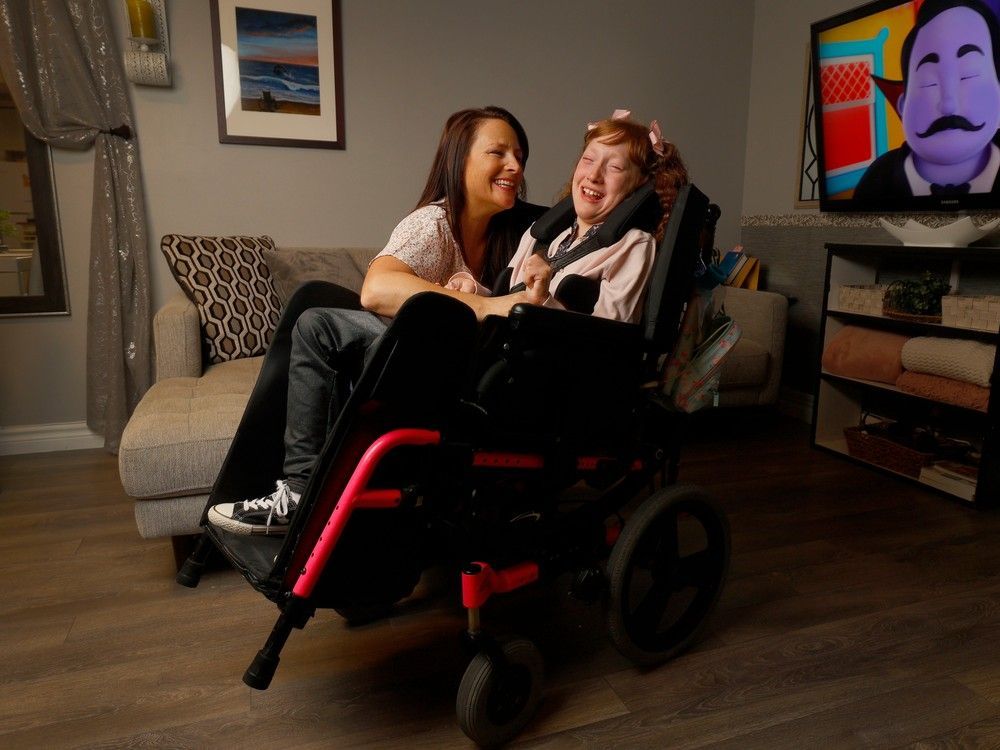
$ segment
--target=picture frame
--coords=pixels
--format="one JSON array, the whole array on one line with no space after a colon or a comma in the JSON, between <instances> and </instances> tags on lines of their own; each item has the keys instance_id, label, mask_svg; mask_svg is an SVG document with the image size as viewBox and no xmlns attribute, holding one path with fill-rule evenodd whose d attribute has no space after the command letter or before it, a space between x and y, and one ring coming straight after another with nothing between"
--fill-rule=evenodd
<instances>
[{"instance_id":1,"label":"picture frame","mask_svg":"<svg viewBox=\"0 0 1000 750\"><path fill-rule=\"evenodd\" d=\"M800 127L797 190L794 205L796 209L812 209L819 208L819 170L817 146L816 115L811 54L807 46Z\"/></svg>"},{"instance_id":2,"label":"picture frame","mask_svg":"<svg viewBox=\"0 0 1000 750\"><path fill-rule=\"evenodd\" d=\"M220 143L336 149L345 149L340 0L210 0L219 136Z\"/></svg>"}]
</instances>

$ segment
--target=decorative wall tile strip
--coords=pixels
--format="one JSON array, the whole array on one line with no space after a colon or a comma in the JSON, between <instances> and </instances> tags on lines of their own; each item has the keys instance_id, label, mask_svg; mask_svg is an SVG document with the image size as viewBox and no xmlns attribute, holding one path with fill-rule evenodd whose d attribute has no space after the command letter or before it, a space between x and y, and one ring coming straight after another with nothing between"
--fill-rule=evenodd
<instances>
[{"instance_id":1,"label":"decorative wall tile strip","mask_svg":"<svg viewBox=\"0 0 1000 750\"><path fill-rule=\"evenodd\" d=\"M902 226L910 218L929 227L945 226L959 220L964 214L937 213L933 214L894 214L884 217L877 214L825 213L800 213L776 215L765 214L745 216L741 217L741 227L816 227L881 228L878 219L885 218L892 223ZM972 214L974 222L979 225L1000 217L1000 212L983 212Z\"/></svg>"}]
</instances>

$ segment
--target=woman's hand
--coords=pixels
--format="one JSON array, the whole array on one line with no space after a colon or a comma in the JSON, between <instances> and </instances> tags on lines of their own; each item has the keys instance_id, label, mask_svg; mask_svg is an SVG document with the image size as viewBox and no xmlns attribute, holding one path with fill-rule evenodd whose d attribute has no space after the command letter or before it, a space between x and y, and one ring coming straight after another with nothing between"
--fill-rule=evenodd
<instances>
[{"instance_id":1,"label":"woman's hand","mask_svg":"<svg viewBox=\"0 0 1000 750\"><path fill-rule=\"evenodd\" d=\"M435 291L458 299L472 308L480 321L489 315L507 316L513 306L520 303L542 305L549 297L548 287L552 276L551 269L544 259L534 256L526 262L524 279L527 287L525 291L494 297L483 297L453 286L450 280L446 288L420 278L407 266L396 258L383 256L374 260L370 266L361 291L361 302L363 307L373 312L390 317L394 316L405 301L414 294L424 291Z\"/></svg>"},{"instance_id":2,"label":"woman's hand","mask_svg":"<svg viewBox=\"0 0 1000 750\"><path fill-rule=\"evenodd\" d=\"M413 295L425 291L432 291L458 299L470 307L475 312L477 319L482 320L489 315L506 316L515 304L532 301L527 291L496 297L486 297L438 285L418 277L406 264L391 256L384 256L375 259L370 265L361 290L361 302L364 309L393 318L404 303Z\"/></svg>"},{"instance_id":3,"label":"woman's hand","mask_svg":"<svg viewBox=\"0 0 1000 750\"><path fill-rule=\"evenodd\" d=\"M460 271L453 275L444 286L448 289L473 294L488 295L489 291L477 283L470 273Z\"/></svg>"},{"instance_id":4,"label":"woman's hand","mask_svg":"<svg viewBox=\"0 0 1000 750\"><path fill-rule=\"evenodd\" d=\"M445 286L444 288L467 293L476 293L476 288L477 286L474 280L462 278L452 278Z\"/></svg>"}]
</instances>

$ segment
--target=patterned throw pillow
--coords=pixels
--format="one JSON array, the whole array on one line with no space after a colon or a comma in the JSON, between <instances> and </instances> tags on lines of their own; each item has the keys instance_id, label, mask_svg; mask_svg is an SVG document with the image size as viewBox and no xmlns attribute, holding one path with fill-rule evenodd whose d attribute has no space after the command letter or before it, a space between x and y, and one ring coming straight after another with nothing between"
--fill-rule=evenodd
<instances>
[{"instance_id":1,"label":"patterned throw pillow","mask_svg":"<svg viewBox=\"0 0 1000 750\"><path fill-rule=\"evenodd\" d=\"M275 248L271 237L218 237L166 235L161 239L161 248L178 283L198 309L208 362L216 363L264 354L279 319L279 302L262 252Z\"/></svg>"}]
</instances>

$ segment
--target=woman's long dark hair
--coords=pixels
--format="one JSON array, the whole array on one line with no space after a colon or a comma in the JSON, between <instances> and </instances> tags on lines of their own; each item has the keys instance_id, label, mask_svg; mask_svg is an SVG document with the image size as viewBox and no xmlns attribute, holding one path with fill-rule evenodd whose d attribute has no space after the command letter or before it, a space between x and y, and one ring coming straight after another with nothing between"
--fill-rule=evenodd
<instances>
[{"instance_id":1,"label":"woman's long dark hair","mask_svg":"<svg viewBox=\"0 0 1000 750\"><path fill-rule=\"evenodd\" d=\"M416 206L417 210L443 198L448 222L453 236L463 251L460 221L466 202L464 183L466 161L479 125L485 120L496 119L506 123L515 131L522 154L520 162L523 170L528 158L529 150L528 140L522 125L511 113L500 107L489 106L481 108L460 110L448 118L423 192ZM509 263L526 224L519 217L519 208L516 204L512 209L501 212L492 217L487 229L486 252L480 282L491 287L497 275ZM518 197L523 199L526 189L523 179L518 190Z\"/></svg>"}]
</instances>

